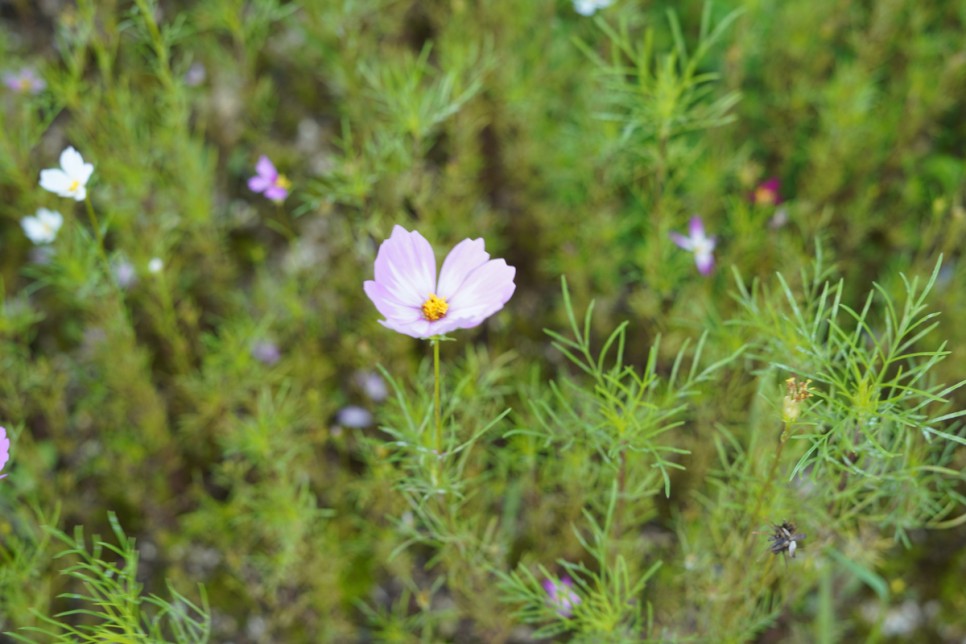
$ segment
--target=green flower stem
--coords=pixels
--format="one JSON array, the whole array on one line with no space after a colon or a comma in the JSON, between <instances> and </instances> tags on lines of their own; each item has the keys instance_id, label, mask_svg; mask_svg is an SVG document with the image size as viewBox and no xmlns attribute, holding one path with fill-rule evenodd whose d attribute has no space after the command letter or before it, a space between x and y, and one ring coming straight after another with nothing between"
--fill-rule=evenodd
<instances>
[{"instance_id":1,"label":"green flower stem","mask_svg":"<svg viewBox=\"0 0 966 644\"><path fill-rule=\"evenodd\" d=\"M104 240L94 208L89 195L85 196L85 204L88 217L96 239L99 254L103 262L109 277L111 269L109 260L107 256Z\"/></svg>"},{"instance_id":2,"label":"green flower stem","mask_svg":"<svg viewBox=\"0 0 966 644\"><path fill-rule=\"evenodd\" d=\"M437 456L437 463L442 454L442 432L441 409L441 397L440 392L441 388L440 377L440 342L439 338L433 338L431 341L433 345L434 355L434 409L435 431L435 449Z\"/></svg>"},{"instance_id":3,"label":"green flower stem","mask_svg":"<svg viewBox=\"0 0 966 644\"><path fill-rule=\"evenodd\" d=\"M769 470L764 483L757 496L756 501L750 516L753 526L759 523L759 517L766 494L771 488L774 482L777 471L778 465L781 459L784 445L787 441L791 433L792 428L792 424L788 422L783 422L783 429ZM749 531L745 550L747 551L750 546L752 532Z\"/></svg>"}]
</instances>

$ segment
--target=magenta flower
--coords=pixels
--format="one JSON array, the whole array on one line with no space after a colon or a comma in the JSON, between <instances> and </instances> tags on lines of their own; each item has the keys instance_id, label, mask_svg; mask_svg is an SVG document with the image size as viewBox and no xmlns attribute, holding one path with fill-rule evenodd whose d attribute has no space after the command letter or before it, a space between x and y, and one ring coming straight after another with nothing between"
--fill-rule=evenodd
<instances>
[{"instance_id":1,"label":"magenta flower","mask_svg":"<svg viewBox=\"0 0 966 644\"><path fill-rule=\"evenodd\" d=\"M9 459L9 452L10 442L7 436L5 427L0 426L0 471L2 471ZM0 475L1 479L7 475Z\"/></svg>"},{"instance_id":2,"label":"magenta flower","mask_svg":"<svg viewBox=\"0 0 966 644\"><path fill-rule=\"evenodd\" d=\"M3 84L9 89L20 94L37 94L46 88L46 82L31 68L25 67L15 72L8 72L3 75Z\"/></svg>"},{"instance_id":3,"label":"magenta flower","mask_svg":"<svg viewBox=\"0 0 966 644\"><path fill-rule=\"evenodd\" d=\"M772 177L758 185L754 192L750 196L752 203L756 205L769 206L774 206L781 203L781 198L779 193L780 185L779 178Z\"/></svg>"},{"instance_id":4,"label":"magenta flower","mask_svg":"<svg viewBox=\"0 0 966 644\"><path fill-rule=\"evenodd\" d=\"M251 177L248 181L248 187L254 192L263 194L267 198L278 203L283 202L288 195L291 183L284 175L280 174L267 156L262 155L256 164L256 176Z\"/></svg>"},{"instance_id":5,"label":"magenta flower","mask_svg":"<svg viewBox=\"0 0 966 644\"><path fill-rule=\"evenodd\" d=\"M558 611L556 612L563 617L568 618L572 615L573 609L583 601L573 588L573 582L569 577L565 576L558 581L553 579L545 579L542 584L549 597L549 604Z\"/></svg>"},{"instance_id":6,"label":"magenta flower","mask_svg":"<svg viewBox=\"0 0 966 644\"><path fill-rule=\"evenodd\" d=\"M699 216L695 216L690 220L689 231L689 236L686 237L678 233L672 232L670 236L672 240L677 246L694 254L696 264L701 274L706 275L711 273L714 263L713 251L717 240L713 237L706 237L702 220Z\"/></svg>"},{"instance_id":7,"label":"magenta flower","mask_svg":"<svg viewBox=\"0 0 966 644\"><path fill-rule=\"evenodd\" d=\"M502 259L490 260L482 239L464 239L453 248L444 261L437 282L436 257L428 241L416 231L410 232L397 225L389 238L380 245L374 265L375 280L364 282L365 292L385 319L380 321L383 326L404 334L423 339L445 334L456 329L475 327L502 308L513 294L515 270Z\"/></svg>"}]
</instances>

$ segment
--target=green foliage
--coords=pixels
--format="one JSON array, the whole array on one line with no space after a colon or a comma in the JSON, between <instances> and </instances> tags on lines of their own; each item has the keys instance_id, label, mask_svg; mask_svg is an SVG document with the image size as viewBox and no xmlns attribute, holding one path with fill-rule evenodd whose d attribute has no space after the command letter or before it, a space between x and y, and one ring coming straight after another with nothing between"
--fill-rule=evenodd
<instances>
[{"instance_id":1,"label":"green foliage","mask_svg":"<svg viewBox=\"0 0 966 644\"><path fill-rule=\"evenodd\" d=\"M20 641L487 641L960 641L965 637L966 405L961 355L966 344L966 162L963 2L760 2L752 0L616 2L585 18L571 1L263 0L80 0L75 3L5 3L0 22L0 74L31 67L47 84L38 94L0 87L0 421L12 443L0 486L0 628ZM440 251L465 238L485 238L487 252L516 268L516 291L504 310L446 342L418 343L384 328L362 289L380 244L395 224L418 230ZM37 177L71 144L95 167L84 204L43 192ZM716 241L714 271L706 277L669 237L697 214ZM276 204L246 187L263 153L292 182L289 197ZM53 243L34 245L19 222L42 207L61 211L65 220ZM794 557L770 552L773 526L787 520L801 533ZM566 576L579 600L565 616L544 587Z\"/></svg>"},{"instance_id":2,"label":"green foliage","mask_svg":"<svg viewBox=\"0 0 966 644\"><path fill-rule=\"evenodd\" d=\"M55 629L41 627L24 629L32 634L29 638L16 633L11 634L17 641L36 641L34 635L41 634L57 641L84 642L154 642L163 641L193 643L208 641L211 626L206 599L202 590L200 607L169 586L170 600L154 594L143 596L143 585L137 581L138 557L134 542L126 536L115 516L110 514L109 521L117 541L116 545L94 536L92 546L88 548L82 529L78 527L72 537L57 530L51 530L54 537L69 547L58 554L56 558L75 557L76 561L63 570L63 574L77 581L80 588L77 592L63 593L61 597L75 602L78 607L58 613L55 618L43 617L42 621ZM108 561L115 557L119 558L118 564Z\"/></svg>"}]
</instances>

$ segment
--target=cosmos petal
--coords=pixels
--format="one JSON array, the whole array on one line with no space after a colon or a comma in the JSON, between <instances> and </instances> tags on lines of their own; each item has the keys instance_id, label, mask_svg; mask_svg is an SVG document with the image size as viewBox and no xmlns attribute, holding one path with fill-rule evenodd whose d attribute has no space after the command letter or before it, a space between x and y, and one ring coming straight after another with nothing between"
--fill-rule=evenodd
<instances>
[{"instance_id":1,"label":"cosmos petal","mask_svg":"<svg viewBox=\"0 0 966 644\"><path fill-rule=\"evenodd\" d=\"M671 232L669 235L672 241L680 248L689 251L693 250L693 244L691 238L683 236L679 233Z\"/></svg>"},{"instance_id":2,"label":"cosmos petal","mask_svg":"<svg viewBox=\"0 0 966 644\"><path fill-rule=\"evenodd\" d=\"M257 175L268 180L270 184L277 178L278 173L276 168L268 157L264 155L261 155L256 164L256 171Z\"/></svg>"},{"instance_id":3,"label":"cosmos petal","mask_svg":"<svg viewBox=\"0 0 966 644\"><path fill-rule=\"evenodd\" d=\"M465 239L457 244L450 252L444 261L440 271L437 294L441 297L448 299L458 292L461 286L473 271L482 266L489 260L489 254L485 252L485 245L483 239Z\"/></svg>"},{"instance_id":4,"label":"cosmos petal","mask_svg":"<svg viewBox=\"0 0 966 644\"><path fill-rule=\"evenodd\" d=\"M428 241L416 231L410 232L397 225L389 238L380 245L375 262L375 281L383 286L398 302L413 306L421 307L430 294L434 293L436 285L436 262L434 252Z\"/></svg>"},{"instance_id":5,"label":"cosmos petal","mask_svg":"<svg viewBox=\"0 0 966 644\"><path fill-rule=\"evenodd\" d=\"M705 237L705 233L703 223L699 216L693 216L689 223L689 231L691 240L701 239Z\"/></svg>"},{"instance_id":6,"label":"cosmos petal","mask_svg":"<svg viewBox=\"0 0 966 644\"><path fill-rule=\"evenodd\" d=\"M503 259L489 261L469 274L460 286L458 291L448 301L450 308L448 316L475 322L462 328L479 324L484 319L502 308L512 295L515 289L514 279L515 275L515 268L508 266Z\"/></svg>"}]
</instances>

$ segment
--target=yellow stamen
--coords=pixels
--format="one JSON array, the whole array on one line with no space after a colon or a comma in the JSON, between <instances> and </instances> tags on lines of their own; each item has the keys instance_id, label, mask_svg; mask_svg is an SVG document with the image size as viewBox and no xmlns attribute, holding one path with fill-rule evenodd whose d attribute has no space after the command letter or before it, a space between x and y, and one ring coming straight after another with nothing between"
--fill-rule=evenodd
<instances>
[{"instance_id":1,"label":"yellow stamen","mask_svg":"<svg viewBox=\"0 0 966 644\"><path fill-rule=\"evenodd\" d=\"M72 181L68 188L69 193L70 192L76 192L80 186L80 182L77 180L73 180L75 181Z\"/></svg>"},{"instance_id":2,"label":"yellow stamen","mask_svg":"<svg viewBox=\"0 0 966 644\"><path fill-rule=\"evenodd\" d=\"M285 175L279 174L275 181L275 185L280 188L287 190L291 189L292 183Z\"/></svg>"},{"instance_id":3,"label":"yellow stamen","mask_svg":"<svg viewBox=\"0 0 966 644\"><path fill-rule=\"evenodd\" d=\"M448 305L445 298L441 298L434 294L430 294L429 298L422 304L422 311L426 320L431 321L436 321L444 317L448 310Z\"/></svg>"}]
</instances>

